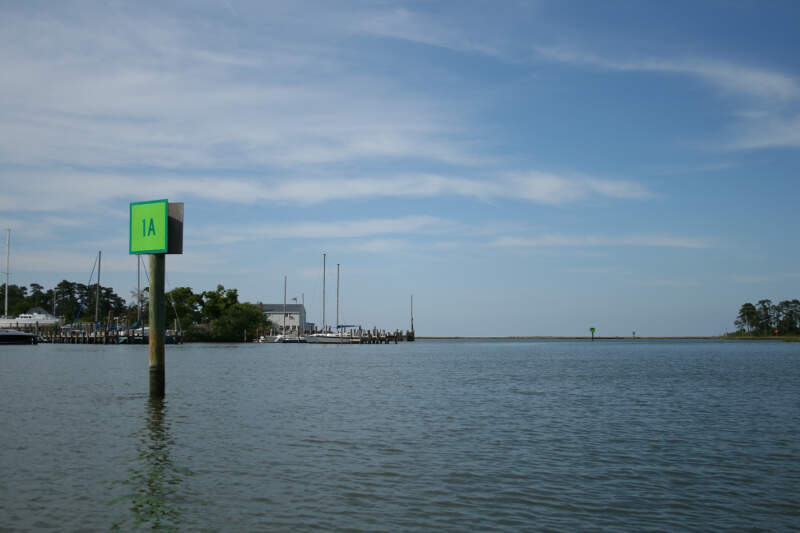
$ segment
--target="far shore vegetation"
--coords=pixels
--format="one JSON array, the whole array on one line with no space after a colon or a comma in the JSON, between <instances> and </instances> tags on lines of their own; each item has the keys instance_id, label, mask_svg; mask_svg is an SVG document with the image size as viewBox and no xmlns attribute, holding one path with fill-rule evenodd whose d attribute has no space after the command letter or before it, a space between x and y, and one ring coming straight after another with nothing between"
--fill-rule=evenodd
<instances>
[{"instance_id":1,"label":"far shore vegetation","mask_svg":"<svg viewBox=\"0 0 800 533\"><path fill-rule=\"evenodd\" d=\"M219 284L215 290L196 293L189 287L177 287L166 293L168 327L183 331L185 341L226 342L252 338L269 329L270 325L258 304L239 302L237 289L227 289ZM9 316L15 316L40 308L63 319L66 324L94 322L97 285L89 285L63 280L55 288L46 290L41 284L33 283L28 287L11 284L8 288ZM770 299L762 299L755 304L748 302L742 305L734 323L735 331L716 338L738 338L800 340L800 299L784 300L774 305ZM111 288L100 286L98 321L104 324L120 327L131 327L137 324L139 315L137 290L130 291L130 305ZM141 319L145 326L148 321L148 297L149 289L145 287L141 294L142 305ZM0 284L0 303L5 299L5 286Z\"/></svg>"},{"instance_id":2,"label":"far shore vegetation","mask_svg":"<svg viewBox=\"0 0 800 533\"><path fill-rule=\"evenodd\" d=\"M736 331L727 335L734 337L751 337L758 338L781 337L800 337L800 300L796 299L790 300L784 300L774 305L770 299L761 299L755 305L749 302L742 305L735 321Z\"/></svg>"},{"instance_id":3,"label":"far shore vegetation","mask_svg":"<svg viewBox=\"0 0 800 533\"><path fill-rule=\"evenodd\" d=\"M183 331L185 341L223 342L240 341L245 337L253 338L270 327L258 304L239 302L237 289L227 289L219 284L215 290L196 293L189 287L178 287L166 293L167 308L167 327ZM101 324L118 327L132 327L137 325L139 315L137 290L131 290L130 305L111 288L100 286L97 299L97 284L87 285L63 280L53 289L45 290L41 284L33 283L29 287L13 285L8 285L8 298L9 316L15 316L39 308L63 319L66 324L94 323L96 315ZM145 288L141 293L141 320L145 327L148 323L148 299L149 289ZM5 285L0 287L0 306L5 300ZM94 313L97 300L98 314Z\"/></svg>"}]
</instances>

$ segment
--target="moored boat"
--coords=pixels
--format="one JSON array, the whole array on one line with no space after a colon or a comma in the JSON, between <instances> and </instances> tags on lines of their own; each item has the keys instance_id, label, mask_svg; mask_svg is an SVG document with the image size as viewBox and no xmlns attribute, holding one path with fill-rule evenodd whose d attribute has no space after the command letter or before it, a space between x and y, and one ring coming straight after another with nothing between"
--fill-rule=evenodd
<instances>
[{"instance_id":1,"label":"moored boat","mask_svg":"<svg viewBox=\"0 0 800 533\"><path fill-rule=\"evenodd\" d=\"M313 333L315 334L310 334L305 337L307 343L322 344L340 344L349 343L349 337L338 334L330 333Z\"/></svg>"},{"instance_id":2,"label":"moored boat","mask_svg":"<svg viewBox=\"0 0 800 533\"><path fill-rule=\"evenodd\" d=\"M282 334L277 336L273 342L278 343L303 343L307 342L305 337L302 337L294 335L284 335Z\"/></svg>"},{"instance_id":3,"label":"moored boat","mask_svg":"<svg viewBox=\"0 0 800 533\"><path fill-rule=\"evenodd\" d=\"M62 320L40 309L35 309L28 313L21 314L16 317L12 317L0 318L0 328L9 328L37 326L43 326L60 325Z\"/></svg>"},{"instance_id":4,"label":"moored boat","mask_svg":"<svg viewBox=\"0 0 800 533\"><path fill-rule=\"evenodd\" d=\"M0 344L30 345L37 344L38 342L38 336L34 334L10 329L0 329Z\"/></svg>"}]
</instances>

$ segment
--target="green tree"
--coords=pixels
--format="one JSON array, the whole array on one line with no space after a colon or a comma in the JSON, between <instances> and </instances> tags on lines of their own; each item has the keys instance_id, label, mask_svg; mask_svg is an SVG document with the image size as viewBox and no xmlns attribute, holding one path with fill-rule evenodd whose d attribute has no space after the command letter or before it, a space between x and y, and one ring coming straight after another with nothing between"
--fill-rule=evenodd
<instances>
[{"instance_id":1,"label":"green tree","mask_svg":"<svg viewBox=\"0 0 800 533\"><path fill-rule=\"evenodd\" d=\"M758 312L755 306L752 303L748 302L741 306L735 325L740 332L752 334L758 326Z\"/></svg>"},{"instance_id":2,"label":"green tree","mask_svg":"<svg viewBox=\"0 0 800 533\"><path fill-rule=\"evenodd\" d=\"M194 324L199 324L202 318L202 311L203 299L201 294L194 294L191 288L187 287L178 287L166 293L166 298L169 308L167 312L168 317L177 318L181 329L187 332Z\"/></svg>"},{"instance_id":3,"label":"green tree","mask_svg":"<svg viewBox=\"0 0 800 533\"><path fill-rule=\"evenodd\" d=\"M149 319L149 287L144 287L139 294L135 289L130 291L131 298L130 299L131 304L127 307L127 323L131 325L135 324L139 320L138 304L140 298L141 300L142 309L141 316L141 320L145 325Z\"/></svg>"},{"instance_id":4,"label":"green tree","mask_svg":"<svg viewBox=\"0 0 800 533\"><path fill-rule=\"evenodd\" d=\"M246 334L247 338L254 338L259 328L263 328L265 324L265 316L256 305L248 303L236 303L226 308L222 315L210 323L213 340L233 342L242 340Z\"/></svg>"},{"instance_id":5,"label":"green tree","mask_svg":"<svg viewBox=\"0 0 800 533\"><path fill-rule=\"evenodd\" d=\"M72 323L77 316L81 305L78 293L78 288L76 283L64 280L56 286L56 314L63 317L66 323Z\"/></svg>"},{"instance_id":6,"label":"green tree","mask_svg":"<svg viewBox=\"0 0 800 533\"><path fill-rule=\"evenodd\" d=\"M205 320L210 321L220 318L227 308L238 303L238 293L237 289L232 289L226 290L223 285L218 285L215 291L204 291L202 294L203 303L202 304L202 315Z\"/></svg>"},{"instance_id":7,"label":"green tree","mask_svg":"<svg viewBox=\"0 0 800 533\"><path fill-rule=\"evenodd\" d=\"M112 321L117 318L124 320L127 310L124 300L114 292L113 288L100 286L98 295L98 284L89 286L79 285L78 292L83 297L79 299L82 305L79 319L83 322L93 322L96 315L99 322L104 323L111 317ZM95 312L96 306L98 310L97 315Z\"/></svg>"},{"instance_id":8,"label":"green tree","mask_svg":"<svg viewBox=\"0 0 800 533\"><path fill-rule=\"evenodd\" d=\"M43 290L44 288L43 286L37 283L30 283L31 292L28 298L30 308L37 307L41 307L46 309L48 301L47 296Z\"/></svg>"},{"instance_id":9,"label":"green tree","mask_svg":"<svg viewBox=\"0 0 800 533\"><path fill-rule=\"evenodd\" d=\"M253 338L266 322L264 315L256 305L248 303L239 303L238 298L238 291L234 289L225 289L223 285L218 285L215 291L206 291L201 294L200 309L200 318L194 322L200 322L188 329L187 339L220 342L234 342L241 341L246 333L248 338ZM191 291L186 288L181 288L179 295L190 302L195 302ZM189 309L191 314L192 305Z\"/></svg>"},{"instance_id":10,"label":"green tree","mask_svg":"<svg viewBox=\"0 0 800 533\"><path fill-rule=\"evenodd\" d=\"M763 299L758 301L757 305L758 325L757 330L759 335L769 335L774 328L775 322L775 309L770 299Z\"/></svg>"},{"instance_id":11,"label":"green tree","mask_svg":"<svg viewBox=\"0 0 800 533\"><path fill-rule=\"evenodd\" d=\"M15 316L27 312L29 308L27 298L27 288L23 286L19 286L14 284L8 284L8 316ZM0 305L5 306L5 284L0 285Z\"/></svg>"},{"instance_id":12,"label":"green tree","mask_svg":"<svg viewBox=\"0 0 800 533\"><path fill-rule=\"evenodd\" d=\"M781 335L800 333L800 300L794 299L793 301L785 300L776 305L776 327Z\"/></svg>"}]
</instances>

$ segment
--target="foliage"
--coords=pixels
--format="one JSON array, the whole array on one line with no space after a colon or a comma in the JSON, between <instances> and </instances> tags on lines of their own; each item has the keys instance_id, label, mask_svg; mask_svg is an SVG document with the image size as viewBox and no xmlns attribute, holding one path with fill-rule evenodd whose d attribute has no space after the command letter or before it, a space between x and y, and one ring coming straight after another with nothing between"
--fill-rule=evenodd
<instances>
[{"instance_id":1,"label":"foliage","mask_svg":"<svg viewBox=\"0 0 800 533\"><path fill-rule=\"evenodd\" d=\"M37 283L32 283L30 293L25 286L9 285L8 289L9 299L9 316L15 316L28 312L34 308L40 307L52 313L55 302L55 316L62 316L67 323L71 323L77 320L84 321L94 321L97 296L97 284L89 286L64 280L55 287L44 292L44 287ZM104 322L124 317L127 310L124 300L114 292L113 288L100 286L99 297L99 319ZM4 299L5 286L0 286L0 299Z\"/></svg>"},{"instance_id":2,"label":"foliage","mask_svg":"<svg viewBox=\"0 0 800 533\"><path fill-rule=\"evenodd\" d=\"M166 293L167 308L167 316L176 319L178 328L184 331L189 331L195 325L200 323L202 319L202 306L203 302L202 295L193 293L192 289L188 287L178 287Z\"/></svg>"},{"instance_id":3,"label":"foliage","mask_svg":"<svg viewBox=\"0 0 800 533\"><path fill-rule=\"evenodd\" d=\"M768 299L761 299L755 305L749 302L743 304L740 309L735 322L737 335L764 336L800 335L800 300L796 299L782 301L775 305Z\"/></svg>"},{"instance_id":4,"label":"foliage","mask_svg":"<svg viewBox=\"0 0 800 533\"><path fill-rule=\"evenodd\" d=\"M227 289L219 284L215 290L195 294L190 287L178 287L166 293L168 327L175 325L184 332L184 341L234 342L253 338L268 325L264 315L255 304L239 302L237 289ZM28 312L35 307L41 307L52 312L55 294L55 314L64 318L67 323L76 321L86 322L94 320L97 285L87 285L63 280L54 289L44 290L44 286L34 283L30 285L30 291L24 286L9 285L9 314L13 316ZM137 290L132 291L130 306L110 288L101 286L99 293L99 318L101 322L113 324L118 321L123 325L132 325L137 321L138 311ZM142 321L147 325L148 315L149 289L145 287L142 291ZM0 286L0 303L4 297L4 286Z\"/></svg>"},{"instance_id":5,"label":"foliage","mask_svg":"<svg viewBox=\"0 0 800 533\"><path fill-rule=\"evenodd\" d=\"M232 342L255 337L260 328L264 328L266 321L263 313L254 304L238 302L238 291L234 289L225 289L223 285L218 285L216 291L206 291L201 294L200 322L188 330L186 339L219 342ZM190 289L186 295L191 295Z\"/></svg>"}]
</instances>

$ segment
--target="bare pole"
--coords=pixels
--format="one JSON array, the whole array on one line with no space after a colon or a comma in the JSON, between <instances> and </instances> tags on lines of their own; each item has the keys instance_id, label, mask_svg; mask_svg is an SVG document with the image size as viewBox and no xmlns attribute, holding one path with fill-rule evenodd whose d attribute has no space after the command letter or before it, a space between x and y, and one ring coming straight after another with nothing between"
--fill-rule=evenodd
<instances>
[{"instance_id":1,"label":"bare pole","mask_svg":"<svg viewBox=\"0 0 800 533\"><path fill-rule=\"evenodd\" d=\"M99 307L100 282L101 259L102 252L98 250L98 275L96 293L95 317L95 323L98 323Z\"/></svg>"},{"instance_id":2,"label":"bare pole","mask_svg":"<svg viewBox=\"0 0 800 533\"><path fill-rule=\"evenodd\" d=\"M411 296L411 329L412 333L414 331L413 312L413 293Z\"/></svg>"},{"instance_id":3,"label":"bare pole","mask_svg":"<svg viewBox=\"0 0 800 533\"><path fill-rule=\"evenodd\" d=\"M10 233L11 231L9 227L7 230L7 249L6 272L5 289L4 293L5 295L5 299L4 316L7 317L8 315L8 298L10 266Z\"/></svg>"},{"instance_id":4,"label":"bare pole","mask_svg":"<svg viewBox=\"0 0 800 533\"><path fill-rule=\"evenodd\" d=\"M336 312L336 317L337 333L338 331L338 327L340 323L339 304L340 282L340 264L337 264L337 298L336 303L337 301Z\"/></svg>"},{"instance_id":5,"label":"bare pole","mask_svg":"<svg viewBox=\"0 0 800 533\"><path fill-rule=\"evenodd\" d=\"M326 319L325 308L326 304L325 300L326 286L325 287L326 279L326 253L323 253L323 307L322 311L323 327L322 331L325 332L326 328Z\"/></svg>"},{"instance_id":6,"label":"bare pole","mask_svg":"<svg viewBox=\"0 0 800 533\"><path fill-rule=\"evenodd\" d=\"M283 330L282 332L285 336L286 332L286 309L287 287L287 277L285 274L284 279L284 292L283 315Z\"/></svg>"},{"instance_id":7,"label":"bare pole","mask_svg":"<svg viewBox=\"0 0 800 533\"><path fill-rule=\"evenodd\" d=\"M137 254L137 320L141 326L141 282L140 278L141 270L141 255Z\"/></svg>"},{"instance_id":8,"label":"bare pole","mask_svg":"<svg viewBox=\"0 0 800 533\"><path fill-rule=\"evenodd\" d=\"M150 324L149 341L150 397L165 397L165 351L164 347L165 341L165 295L164 291L165 273L165 254L151 254L150 259L150 309L149 320Z\"/></svg>"}]
</instances>

